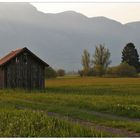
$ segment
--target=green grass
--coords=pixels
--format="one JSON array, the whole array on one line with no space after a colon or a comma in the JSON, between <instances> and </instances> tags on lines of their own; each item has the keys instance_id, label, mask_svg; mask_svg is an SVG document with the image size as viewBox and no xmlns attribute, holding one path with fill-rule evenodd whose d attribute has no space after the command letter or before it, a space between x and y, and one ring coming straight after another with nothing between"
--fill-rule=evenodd
<instances>
[{"instance_id":1,"label":"green grass","mask_svg":"<svg viewBox=\"0 0 140 140\"><path fill-rule=\"evenodd\" d=\"M46 81L46 87L45 91L26 91L18 89L14 90L0 90L0 110L0 114L12 113L13 116L22 113L26 116L27 112L29 111L28 117L32 119L27 120L32 123L33 116L31 116L32 112L42 115L40 112L45 112L42 114L46 116L46 120L51 118L45 115L47 112L55 112L62 115L71 117L77 119L93 122L97 124L101 124L105 126L109 126L115 128L121 128L135 132L140 133L140 122L131 120L131 119L135 119L140 118L140 78L96 78L92 77L88 78L72 77L64 77L66 78L51 79ZM79 125L71 124L67 121L62 125L69 125L69 131L71 132L65 133L63 127L61 131L61 126L57 128L52 135L47 135L49 130L45 127L43 128L44 132L37 132L33 135L27 128L28 136L47 137L51 136L62 137L75 136L84 137L89 136L91 137L112 136L112 134L107 134L104 132L99 132L96 130L90 130L85 127ZM21 125L19 127L21 133L15 134L10 130L0 135L1 136L25 136ZM107 114L110 114L110 117L108 116L102 116L91 112L95 112L94 111ZM3 121L3 127L5 123L5 132L8 124L0 118L0 122ZM12 121L12 116L11 119L12 123L16 125L16 121ZM58 136L59 130L65 134L60 133ZM45 121L40 125L44 126ZM126 117L126 119L122 118L118 116ZM116 118L111 117L115 114ZM79 127L82 131L78 132ZM19 116L17 120L21 118ZM75 133L72 131L74 129ZM63 120L57 119L61 121ZM2 128L1 124L0 128ZM47 133L45 133L45 129Z\"/></svg>"},{"instance_id":2,"label":"green grass","mask_svg":"<svg viewBox=\"0 0 140 140\"><path fill-rule=\"evenodd\" d=\"M69 123L68 121L58 119L51 117L49 117L43 113L31 111L23 110L25 111L9 110L1 110L0 115L0 136L3 137L96 137L109 136L109 135L98 132L93 129L83 127L76 124Z\"/></svg>"}]
</instances>

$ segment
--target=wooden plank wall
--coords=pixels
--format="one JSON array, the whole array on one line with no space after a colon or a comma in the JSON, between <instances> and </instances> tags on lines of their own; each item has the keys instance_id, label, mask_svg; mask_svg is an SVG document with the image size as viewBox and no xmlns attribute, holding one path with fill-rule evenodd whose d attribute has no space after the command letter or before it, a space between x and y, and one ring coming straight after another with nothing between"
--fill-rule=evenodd
<instances>
[{"instance_id":1,"label":"wooden plank wall","mask_svg":"<svg viewBox=\"0 0 140 140\"><path fill-rule=\"evenodd\" d=\"M0 88L4 88L4 69L0 68Z\"/></svg>"},{"instance_id":2,"label":"wooden plank wall","mask_svg":"<svg viewBox=\"0 0 140 140\"><path fill-rule=\"evenodd\" d=\"M16 88L33 89L43 89L45 86L45 66L34 59L34 57L27 53L25 55L24 53L14 59L7 65L7 69L6 73L7 77L7 83L6 87L9 88ZM26 56L27 58L27 63L26 60Z\"/></svg>"}]
</instances>

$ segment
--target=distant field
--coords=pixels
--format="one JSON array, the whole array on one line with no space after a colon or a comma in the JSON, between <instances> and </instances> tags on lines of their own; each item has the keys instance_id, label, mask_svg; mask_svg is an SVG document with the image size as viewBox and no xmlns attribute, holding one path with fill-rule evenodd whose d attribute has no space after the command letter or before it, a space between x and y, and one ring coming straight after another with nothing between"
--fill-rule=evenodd
<instances>
[{"instance_id":1,"label":"distant field","mask_svg":"<svg viewBox=\"0 0 140 140\"><path fill-rule=\"evenodd\" d=\"M57 86L88 86L93 85L91 86L100 85L120 85L124 84L123 85L131 84L135 85L134 84L138 85L136 84L140 84L140 78L107 78L91 77L87 77L71 76L66 76L66 77L54 79L48 80L47 79L46 84L47 88L49 85L49 87L54 86L52 87Z\"/></svg>"},{"instance_id":2,"label":"distant field","mask_svg":"<svg viewBox=\"0 0 140 140\"><path fill-rule=\"evenodd\" d=\"M33 91L31 92L17 89L15 90L0 90L0 136L20 136L27 137L25 136L46 137L101 137L140 137L140 78L105 78L85 77L83 78L75 76L73 77L70 76L66 77L46 80L46 87L45 91ZM9 123L11 127L9 129ZM15 127L16 131L13 130ZM30 123L27 125L28 121Z\"/></svg>"}]
</instances>

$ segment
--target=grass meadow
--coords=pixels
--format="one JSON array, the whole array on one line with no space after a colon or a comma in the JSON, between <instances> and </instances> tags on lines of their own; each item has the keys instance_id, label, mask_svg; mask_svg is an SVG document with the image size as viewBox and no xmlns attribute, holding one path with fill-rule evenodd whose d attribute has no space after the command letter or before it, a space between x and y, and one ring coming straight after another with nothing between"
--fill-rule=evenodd
<instances>
[{"instance_id":1,"label":"grass meadow","mask_svg":"<svg viewBox=\"0 0 140 140\"><path fill-rule=\"evenodd\" d=\"M42 91L27 91L18 89L12 90L8 89L0 90L0 136L3 137L140 137L140 78L107 78L85 77L83 78L75 76L71 77L66 77L51 79L46 80L46 89Z\"/></svg>"}]
</instances>

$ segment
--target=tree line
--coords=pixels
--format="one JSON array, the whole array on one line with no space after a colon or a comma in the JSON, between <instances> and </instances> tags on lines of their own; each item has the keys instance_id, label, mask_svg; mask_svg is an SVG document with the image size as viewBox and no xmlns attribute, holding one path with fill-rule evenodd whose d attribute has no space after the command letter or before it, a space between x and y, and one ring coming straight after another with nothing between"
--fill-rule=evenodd
<instances>
[{"instance_id":1,"label":"tree line","mask_svg":"<svg viewBox=\"0 0 140 140\"><path fill-rule=\"evenodd\" d=\"M122 52L122 56L120 64L116 66L110 67L109 66L111 63L110 57L111 55L110 51L102 44L98 44L100 45L96 46L94 54L91 56L89 52L85 49L83 52L81 62L83 67L81 71L80 69L78 72L80 75L81 76L118 76L136 76L140 71L140 66L139 55L135 46L133 43L129 43L123 48Z\"/></svg>"},{"instance_id":2,"label":"tree line","mask_svg":"<svg viewBox=\"0 0 140 140\"><path fill-rule=\"evenodd\" d=\"M54 70L52 67L47 67L45 70L45 78L47 79L52 78L56 78L57 76L61 76L60 77L65 75L65 70L63 69Z\"/></svg>"}]
</instances>

